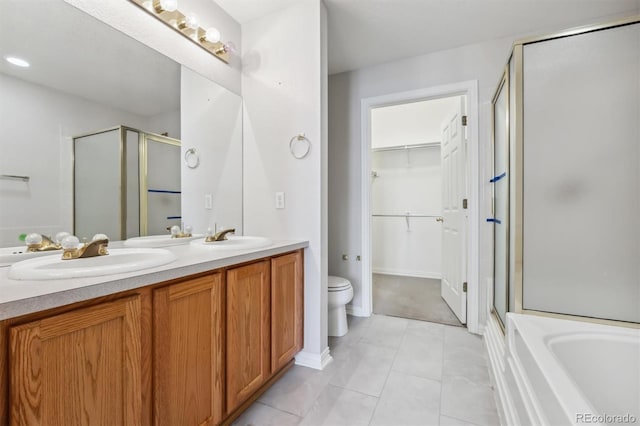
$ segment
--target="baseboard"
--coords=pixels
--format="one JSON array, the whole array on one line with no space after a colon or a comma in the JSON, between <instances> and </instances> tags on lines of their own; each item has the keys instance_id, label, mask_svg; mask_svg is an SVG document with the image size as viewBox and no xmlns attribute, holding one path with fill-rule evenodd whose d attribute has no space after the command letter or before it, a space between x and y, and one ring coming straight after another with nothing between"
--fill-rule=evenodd
<instances>
[{"instance_id":1,"label":"baseboard","mask_svg":"<svg viewBox=\"0 0 640 426\"><path fill-rule=\"evenodd\" d=\"M505 374L505 337L499 324L493 314L489 314L489 318L485 329L484 336L485 348L487 352L489 361L489 370L495 394L495 398L501 425L512 425L517 424L517 420L516 409L512 401Z\"/></svg>"},{"instance_id":2,"label":"baseboard","mask_svg":"<svg viewBox=\"0 0 640 426\"><path fill-rule=\"evenodd\" d=\"M346 311L348 315L350 315L360 317L367 317L371 316L371 312L367 312L361 307L357 307L349 305L346 305Z\"/></svg>"},{"instance_id":3,"label":"baseboard","mask_svg":"<svg viewBox=\"0 0 640 426\"><path fill-rule=\"evenodd\" d=\"M415 271L397 270L381 268L372 268L372 273L384 275L393 275L398 276L413 277L435 279L441 279L441 273L420 271Z\"/></svg>"},{"instance_id":4,"label":"baseboard","mask_svg":"<svg viewBox=\"0 0 640 426\"><path fill-rule=\"evenodd\" d=\"M318 354L302 351L298 353L295 357L295 364L298 365L315 369L322 370L331 363L333 359L330 354L330 350L327 346L322 353Z\"/></svg>"}]
</instances>

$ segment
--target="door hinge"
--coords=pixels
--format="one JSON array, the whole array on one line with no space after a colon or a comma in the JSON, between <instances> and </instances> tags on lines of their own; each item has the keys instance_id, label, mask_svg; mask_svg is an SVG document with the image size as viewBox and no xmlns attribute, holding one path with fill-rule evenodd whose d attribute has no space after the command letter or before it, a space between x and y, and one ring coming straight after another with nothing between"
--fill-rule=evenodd
<instances>
[{"instance_id":1,"label":"door hinge","mask_svg":"<svg viewBox=\"0 0 640 426\"><path fill-rule=\"evenodd\" d=\"M467 282L463 282L463 290L462 288L463 292L465 292L466 294L467 290Z\"/></svg>"},{"instance_id":2,"label":"door hinge","mask_svg":"<svg viewBox=\"0 0 640 426\"><path fill-rule=\"evenodd\" d=\"M462 126L467 126L468 121L468 117L465 115L464 115L460 118L462 118Z\"/></svg>"},{"instance_id":3,"label":"door hinge","mask_svg":"<svg viewBox=\"0 0 640 426\"><path fill-rule=\"evenodd\" d=\"M467 209L468 207L468 198L467 200L466 198L462 200L462 205L463 209Z\"/></svg>"}]
</instances>

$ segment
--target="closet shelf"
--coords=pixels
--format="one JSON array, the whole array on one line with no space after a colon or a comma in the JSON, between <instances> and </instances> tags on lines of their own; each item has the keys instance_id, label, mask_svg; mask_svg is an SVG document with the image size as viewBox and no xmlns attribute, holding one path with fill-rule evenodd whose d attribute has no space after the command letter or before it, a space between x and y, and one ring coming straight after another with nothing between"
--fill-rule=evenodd
<instances>
[{"instance_id":1,"label":"closet shelf","mask_svg":"<svg viewBox=\"0 0 640 426\"><path fill-rule=\"evenodd\" d=\"M419 149L423 148L440 147L441 143L440 141L435 141L437 142L432 142L406 145L394 146L387 147L373 148L372 151L375 152L396 151L401 150Z\"/></svg>"}]
</instances>

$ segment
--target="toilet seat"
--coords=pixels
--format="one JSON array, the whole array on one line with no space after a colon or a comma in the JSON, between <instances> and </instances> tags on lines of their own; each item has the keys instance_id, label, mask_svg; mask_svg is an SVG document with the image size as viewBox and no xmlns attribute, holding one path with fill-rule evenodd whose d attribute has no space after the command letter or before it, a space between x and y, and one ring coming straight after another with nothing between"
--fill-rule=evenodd
<instances>
[{"instance_id":1,"label":"toilet seat","mask_svg":"<svg viewBox=\"0 0 640 426\"><path fill-rule=\"evenodd\" d=\"M351 283L348 280L341 277L333 276L328 276L328 292L335 292L347 290L351 287Z\"/></svg>"}]
</instances>

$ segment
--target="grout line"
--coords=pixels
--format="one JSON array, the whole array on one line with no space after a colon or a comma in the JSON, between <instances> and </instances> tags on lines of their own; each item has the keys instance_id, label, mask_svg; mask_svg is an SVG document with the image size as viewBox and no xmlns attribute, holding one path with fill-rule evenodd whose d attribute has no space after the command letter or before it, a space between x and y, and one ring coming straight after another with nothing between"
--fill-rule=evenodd
<instances>
[{"instance_id":1,"label":"grout line","mask_svg":"<svg viewBox=\"0 0 640 426\"><path fill-rule=\"evenodd\" d=\"M469 421L470 420L463 419L450 415L443 415L446 417L461 421L472 425L479 426L483 426L485 425L481 424Z\"/></svg>"},{"instance_id":2,"label":"grout line","mask_svg":"<svg viewBox=\"0 0 640 426\"><path fill-rule=\"evenodd\" d=\"M301 421L304 417L281 408L278 408L271 405L263 401L256 400L250 407L245 410L245 412L249 410L252 406L256 404L256 403L264 405L268 407L284 413L292 415L297 417L301 419Z\"/></svg>"},{"instance_id":3,"label":"grout line","mask_svg":"<svg viewBox=\"0 0 640 426\"><path fill-rule=\"evenodd\" d=\"M440 419L442 416L442 398L444 383L445 371L444 373L445 366L445 362L446 340L446 328L443 328L443 334L442 357L441 374L440 389L439 406L438 419L438 425L440 425Z\"/></svg>"},{"instance_id":4,"label":"grout line","mask_svg":"<svg viewBox=\"0 0 640 426\"><path fill-rule=\"evenodd\" d=\"M389 376L393 370L393 366L396 360L399 350L403 343L407 333L408 325L408 321L406 326L404 330L402 338L399 346L395 349L395 353L385 380L384 384L381 389L380 396L376 402L376 405L374 409L370 420L368 424L370 425L374 418L376 413L383 394L388 382Z\"/></svg>"}]
</instances>

